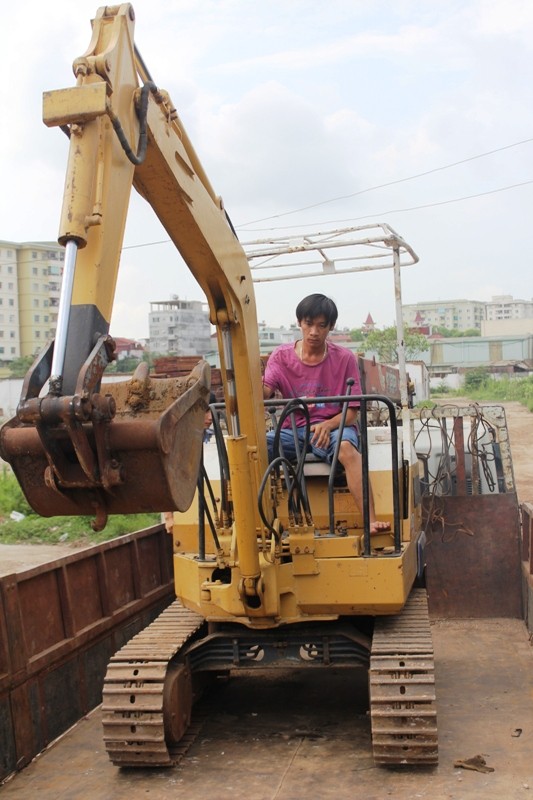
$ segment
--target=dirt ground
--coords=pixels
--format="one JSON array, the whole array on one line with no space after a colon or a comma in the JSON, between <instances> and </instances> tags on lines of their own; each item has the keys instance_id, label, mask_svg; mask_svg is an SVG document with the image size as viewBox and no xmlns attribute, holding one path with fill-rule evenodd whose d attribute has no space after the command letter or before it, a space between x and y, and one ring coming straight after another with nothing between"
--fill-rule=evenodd
<instances>
[{"instance_id":1,"label":"dirt ground","mask_svg":"<svg viewBox=\"0 0 533 800\"><path fill-rule=\"evenodd\" d=\"M533 414L518 402L510 402L504 404L510 439L516 485L519 503L528 502L533 502ZM75 547L71 545L0 544L0 576L25 569L55 560L76 551ZM466 404L470 401L463 398L448 398L445 403Z\"/></svg>"},{"instance_id":2,"label":"dirt ground","mask_svg":"<svg viewBox=\"0 0 533 800\"><path fill-rule=\"evenodd\" d=\"M523 621L514 619L440 621L432 626L435 649L439 728L439 766L389 769L373 765L364 669L348 672L315 670L242 675L210 692L201 702L202 730L179 766L172 769L117 769L110 762L103 748L100 706L0 789L1 800L111 800L179 798L183 800L322 800L389 800L527 800L533 793L533 653ZM482 755L490 771L485 773L457 767L455 762L469 759Z\"/></svg>"},{"instance_id":3,"label":"dirt ground","mask_svg":"<svg viewBox=\"0 0 533 800\"><path fill-rule=\"evenodd\" d=\"M519 503L528 502L533 503L533 414L518 402L504 404L509 432L514 472Z\"/></svg>"}]
</instances>

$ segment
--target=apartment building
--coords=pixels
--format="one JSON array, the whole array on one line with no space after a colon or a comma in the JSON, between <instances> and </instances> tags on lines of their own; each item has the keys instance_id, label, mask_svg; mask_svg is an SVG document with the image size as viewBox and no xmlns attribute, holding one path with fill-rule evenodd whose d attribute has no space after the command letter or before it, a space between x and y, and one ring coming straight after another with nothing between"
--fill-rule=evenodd
<instances>
[{"instance_id":1,"label":"apartment building","mask_svg":"<svg viewBox=\"0 0 533 800\"><path fill-rule=\"evenodd\" d=\"M403 305L404 324L409 328L426 327L443 327L453 330L481 329L481 324L485 317L485 309L486 303L479 301L474 301L463 299L458 300L436 301L426 301L414 304Z\"/></svg>"},{"instance_id":2,"label":"apartment building","mask_svg":"<svg viewBox=\"0 0 533 800\"><path fill-rule=\"evenodd\" d=\"M0 240L0 362L7 362L19 357L35 355L53 336L56 328L64 255L64 249L56 243L46 242L34 242L18 243Z\"/></svg>"},{"instance_id":3,"label":"apartment building","mask_svg":"<svg viewBox=\"0 0 533 800\"><path fill-rule=\"evenodd\" d=\"M528 301L516 298L516 299L509 295L498 295L492 297L491 301L486 303L486 321L517 319L529 319L533 318L533 299Z\"/></svg>"},{"instance_id":4,"label":"apartment building","mask_svg":"<svg viewBox=\"0 0 533 800\"><path fill-rule=\"evenodd\" d=\"M150 302L149 325L149 348L152 353L165 354L170 354L178 356L195 355L204 355L213 349L207 302L182 300L175 294L170 300Z\"/></svg>"}]
</instances>

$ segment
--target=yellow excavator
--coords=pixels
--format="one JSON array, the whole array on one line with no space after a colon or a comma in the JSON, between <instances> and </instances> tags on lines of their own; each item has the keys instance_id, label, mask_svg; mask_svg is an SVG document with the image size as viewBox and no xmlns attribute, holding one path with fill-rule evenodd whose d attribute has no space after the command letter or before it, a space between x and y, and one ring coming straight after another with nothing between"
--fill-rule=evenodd
<instances>
[{"instance_id":1,"label":"yellow excavator","mask_svg":"<svg viewBox=\"0 0 533 800\"><path fill-rule=\"evenodd\" d=\"M125 5L100 7L92 23L92 37L87 51L73 63L76 86L43 94L43 118L47 126L59 126L71 139L59 238L66 251L56 337L37 358L25 379L16 416L1 429L1 454L11 465L32 508L42 516L91 514L95 530L103 528L110 513L171 512L176 601L110 660L103 691L104 740L111 760L119 766L172 766L186 742L194 700L207 677L253 669L368 668L373 752L379 764L436 764L438 754L432 646L425 591L416 584L424 566L418 467L408 420L385 395L361 395L360 407L363 465L363 510L357 511L335 462L328 474L301 455L296 464L267 458L266 431L295 413L295 404L276 398L264 403L255 298L250 261L238 240L222 202L211 187L168 94L154 83L134 43L134 8ZM132 184L153 209L207 298L211 323L216 327L224 398L211 406L215 419L215 466L208 465L203 426L210 393L210 367L202 360L187 378L162 380L139 368L131 380L115 384L102 380L116 348L108 331ZM392 229L381 228L372 244L391 253L394 269L409 247ZM370 536L368 501L371 486L378 516L390 523L390 531ZM350 386L339 400L348 408Z\"/></svg>"}]
</instances>

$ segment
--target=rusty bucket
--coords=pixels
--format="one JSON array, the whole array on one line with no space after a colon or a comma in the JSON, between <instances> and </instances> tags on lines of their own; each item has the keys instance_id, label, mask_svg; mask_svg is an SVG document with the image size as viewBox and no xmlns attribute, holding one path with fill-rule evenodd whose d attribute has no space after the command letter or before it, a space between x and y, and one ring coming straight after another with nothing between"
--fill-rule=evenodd
<instances>
[{"instance_id":1,"label":"rusty bucket","mask_svg":"<svg viewBox=\"0 0 533 800\"><path fill-rule=\"evenodd\" d=\"M104 527L109 514L157 512L187 509L192 501L196 486L202 449L204 417L209 395L210 365L202 361L187 377L171 379L151 378L146 365L140 364L131 380L102 384L99 392L89 396L47 397L32 400L31 413L19 413L0 429L0 454L11 466L31 507L41 516L93 515L95 531Z\"/></svg>"}]
</instances>

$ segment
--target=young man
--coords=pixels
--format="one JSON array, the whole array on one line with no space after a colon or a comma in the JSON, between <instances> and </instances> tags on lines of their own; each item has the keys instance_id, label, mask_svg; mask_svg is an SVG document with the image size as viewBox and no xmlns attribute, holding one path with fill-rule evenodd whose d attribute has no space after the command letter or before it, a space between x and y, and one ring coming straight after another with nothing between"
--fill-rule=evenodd
<instances>
[{"instance_id":1,"label":"young man","mask_svg":"<svg viewBox=\"0 0 533 800\"><path fill-rule=\"evenodd\" d=\"M302 339L276 348L269 357L263 379L264 398L270 398L277 389L284 398L308 398L342 395L347 394L347 379L354 379L352 394L357 395L361 394L360 376L355 356L347 349L327 341L328 334L334 328L338 314L335 303L329 298L321 294L313 294L304 298L296 308L297 321L302 333ZM338 438L343 406L339 403L309 403L311 439L310 448L316 456L331 463ZM359 510L362 511L362 458L357 448L359 443L355 425L359 403L354 401L349 403L338 458L344 468L348 487ZM284 453L289 458L296 457L291 421L286 419L280 438ZM370 490L370 533L374 534L390 530L390 523L376 520L372 494ZM305 417L297 413L296 422L299 440L302 446L305 438ZM270 431L267 435L269 458L273 458L272 452L274 433Z\"/></svg>"}]
</instances>

